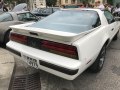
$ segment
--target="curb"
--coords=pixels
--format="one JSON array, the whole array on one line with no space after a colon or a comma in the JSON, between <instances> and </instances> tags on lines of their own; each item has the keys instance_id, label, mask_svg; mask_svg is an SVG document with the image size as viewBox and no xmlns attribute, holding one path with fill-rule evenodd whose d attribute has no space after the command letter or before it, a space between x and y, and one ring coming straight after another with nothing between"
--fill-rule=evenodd
<instances>
[{"instance_id":1,"label":"curb","mask_svg":"<svg viewBox=\"0 0 120 90\"><path fill-rule=\"evenodd\" d=\"M9 53L10 52L2 48L0 48L0 90L9 90L10 84L12 79L13 73L14 75L15 62L14 57Z\"/></svg>"},{"instance_id":2,"label":"curb","mask_svg":"<svg viewBox=\"0 0 120 90\"><path fill-rule=\"evenodd\" d=\"M16 69L16 64L14 64L13 72L12 73L9 85L8 90L11 90L13 83L14 78Z\"/></svg>"}]
</instances>

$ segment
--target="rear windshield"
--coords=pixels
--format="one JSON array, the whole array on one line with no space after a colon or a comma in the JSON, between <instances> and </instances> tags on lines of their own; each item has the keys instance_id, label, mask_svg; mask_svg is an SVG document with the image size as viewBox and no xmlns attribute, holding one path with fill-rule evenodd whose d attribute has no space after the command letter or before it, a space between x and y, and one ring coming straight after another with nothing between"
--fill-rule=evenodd
<instances>
[{"instance_id":1,"label":"rear windshield","mask_svg":"<svg viewBox=\"0 0 120 90\"><path fill-rule=\"evenodd\" d=\"M29 26L30 27L43 28L48 30L49 29L57 31L69 32L74 33L78 33L86 31L92 29L98 18L98 15L96 11L84 10L81 11L79 10L80 11L74 10L75 11L71 10L60 10L62 11L58 11L51 15L36 23Z\"/></svg>"}]
</instances>

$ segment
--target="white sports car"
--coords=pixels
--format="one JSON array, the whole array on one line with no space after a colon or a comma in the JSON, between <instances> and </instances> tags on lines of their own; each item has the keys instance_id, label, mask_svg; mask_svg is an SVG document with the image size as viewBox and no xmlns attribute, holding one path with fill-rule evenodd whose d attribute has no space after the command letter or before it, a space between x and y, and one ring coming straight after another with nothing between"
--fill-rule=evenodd
<instances>
[{"instance_id":1,"label":"white sports car","mask_svg":"<svg viewBox=\"0 0 120 90\"><path fill-rule=\"evenodd\" d=\"M12 30L10 37L10 41L7 44L7 48L12 52L18 55L24 61L29 65L35 68L40 69L68 80L72 80L74 79L89 67L92 72L99 72L102 68L105 60L106 48L112 40L112 39L117 40L117 36L119 31L120 25L119 21L117 19L115 20L111 13L108 11L102 11L98 9L68 9L64 10L60 10L38 22L20 25L11 26Z\"/></svg>"}]
</instances>

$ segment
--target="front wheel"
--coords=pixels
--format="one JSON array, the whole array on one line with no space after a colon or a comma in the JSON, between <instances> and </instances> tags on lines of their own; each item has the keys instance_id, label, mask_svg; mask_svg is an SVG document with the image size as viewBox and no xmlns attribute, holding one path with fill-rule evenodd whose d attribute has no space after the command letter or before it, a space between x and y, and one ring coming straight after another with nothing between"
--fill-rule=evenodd
<instances>
[{"instance_id":1,"label":"front wheel","mask_svg":"<svg viewBox=\"0 0 120 90\"><path fill-rule=\"evenodd\" d=\"M101 70L103 67L105 59L106 53L106 46L104 45L99 54L95 62L90 66L89 70L94 73L96 73L100 71L101 71Z\"/></svg>"}]
</instances>

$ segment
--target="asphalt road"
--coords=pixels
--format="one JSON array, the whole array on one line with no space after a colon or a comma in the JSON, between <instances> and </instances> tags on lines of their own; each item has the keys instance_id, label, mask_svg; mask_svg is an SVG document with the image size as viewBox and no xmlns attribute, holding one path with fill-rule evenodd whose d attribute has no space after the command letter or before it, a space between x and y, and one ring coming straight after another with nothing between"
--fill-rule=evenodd
<instances>
[{"instance_id":1,"label":"asphalt road","mask_svg":"<svg viewBox=\"0 0 120 90\"><path fill-rule=\"evenodd\" d=\"M17 59L15 59L16 61L16 69L15 76L25 74L36 72L40 72L41 89L42 90L120 90L120 33L119 35L119 39L117 41L113 41L110 45L107 50L106 60L103 68L101 72L96 74L91 73L87 71L84 72L80 75L74 80L72 81L68 81L53 75L43 71L32 68L27 65L22 61Z\"/></svg>"}]
</instances>

